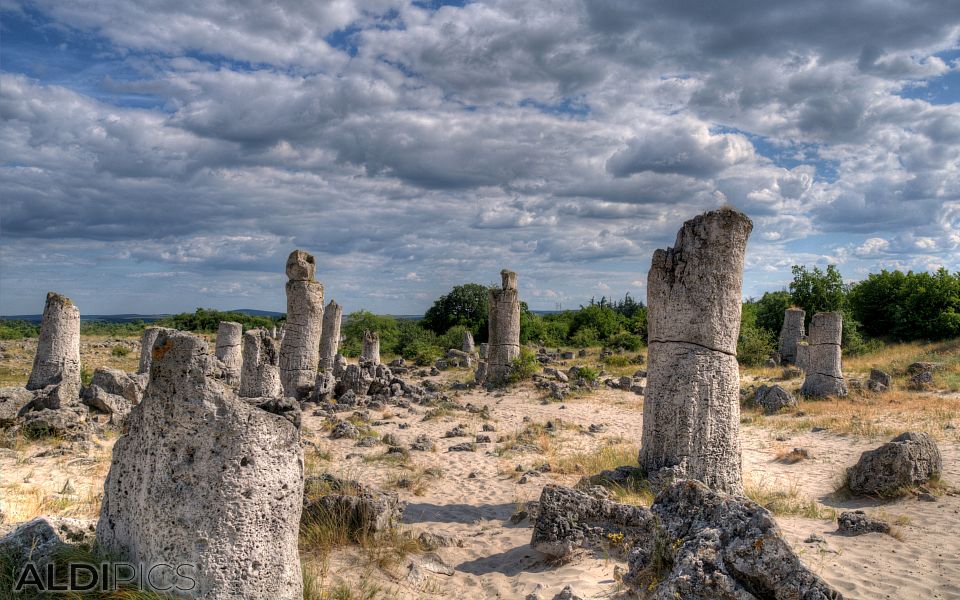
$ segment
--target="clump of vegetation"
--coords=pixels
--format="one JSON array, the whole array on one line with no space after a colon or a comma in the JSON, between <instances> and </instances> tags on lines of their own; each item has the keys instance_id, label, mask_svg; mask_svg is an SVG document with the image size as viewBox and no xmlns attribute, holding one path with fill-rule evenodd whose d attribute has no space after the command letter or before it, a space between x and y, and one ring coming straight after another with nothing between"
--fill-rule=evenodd
<instances>
[{"instance_id":1,"label":"clump of vegetation","mask_svg":"<svg viewBox=\"0 0 960 600\"><path fill-rule=\"evenodd\" d=\"M517 383L531 378L532 376L540 371L540 364L535 353L525 348L521 348L520 355L512 361L509 377L508 379L510 383Z\"/></svg>"},{"instance_id":2,"label":"clump of vegetation","mask_svg":"<svg viewBox=\"0 0 960 600\"><path fill-rule=\"evenodd\" d=\"M194 313L181 313L158 320L154 325L201 333L216 333L221 321L234 321L242 324L245 330L259 327L270 328L278 324L280 320L264 316L254 316L243 313L218 311L213 309L197 308Z\"/></svg>"},{"instance_id":3,"label":"clump of vegetation","mask_svg":"<svg viewBox=\"0 0 960 600\"><path fill-rule=\"evenodd\" d=\"M28 338L38 337L39 333L39 323L34 323L22 320L0 320L0 339L5 340L14 340Z\"/></svg>"},{"instance_id":4,"label":"clump of vegetation","mask_svg":"<svg viewBox=\"0 0 960 600\"><path fill-rule=\"evenodd\" d=\"M111 355L115 357L124 357L130 354L131 350L127 347L123 345L114 345L111 351Z\"/></svg>"},{"instance_id":5,"label":"clump of vegetation","mask_svg":"<svg viewBox=\"0 0 960 600\"><path fill-rule=\"evenodd\" d=\"M761 506L777 516L800 516L813 519L830 520L836 518L836 511L831 508L824 507L814 500L801 495L798 487L794 484L786 486L779 486L762 479L760 480L748 480L744 482L744 491L746 496Z\"/></svg>"}]
</instances>

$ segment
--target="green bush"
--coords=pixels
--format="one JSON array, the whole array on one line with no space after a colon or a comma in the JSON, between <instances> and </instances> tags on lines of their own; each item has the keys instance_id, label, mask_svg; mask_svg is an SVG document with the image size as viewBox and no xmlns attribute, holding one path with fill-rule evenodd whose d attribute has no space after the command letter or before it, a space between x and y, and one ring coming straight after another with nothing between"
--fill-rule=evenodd
<instances>
[{"instance_id":1,"label":"green bush","mask_svg":"<svg viewBox=\"0 0 960 600\"><path fill-rule=\"evenodd\" d=\"M439 337L439 349L444 352L449 349L462 349L463 340L464 334L468 331L473 332L467 327L463 325L457 325L452 327Z\"/></svg>"},{"instance_id":2,"label":"green bush","mask_svg":"<svg viewBox=\"0 0 960 600\"><path fill-rule=\"evenodd\" d=\"M599 372L595 368L588 366L582 366L578 368L577 377L582 378L590 382L596 381L599 376Z\"/></svg>"},{"instance_id":3,"label":"green bush","mask_svg":"<svg viewBox=\"0 0 960 600\"><path fill-rule=\"evenodd\" d=\"M131 351L128 347L121 345L114 345L110 353L115 357L123 357L129 355Z\"/></svg>"},{"instance_id":4,"label":"green bush","mask_svg":"<svg viewBox=\"0 0 960 600\"><path fill-rule=\"evenodd\" d=\"M575 346L580 347L586 347L599 345L600 341L600 336L596 329L589 327L583 327L576 332L570 339L571 343Z\"/></svg>"},{"instance_id":5,"label":"green bush","mask_svg":"<svg viewBox=\"0 0 960 600\"><path fill-rule=\"evenodd\" d=\"M520 355L512 361L509 377L509 383L517 383L530 378L542 369L535 353L525 348L521 348Z\"/></svg>"},{"instance_id":6,"label":"green bush","mask_svg":"<svg viewBox=\"0 0 960 600\"><path fill-rule=\"evenodd\" d=\"M643 346L643 339L638 335L623 331L609 338L606 342L607 347L618 348L629 351L635 352L640 350Z\"/></svg>"},{"instance_id":7,"label":"green bush","mask_svg":"<svg viewBox=\"0 0 960 600\"><path fill-rule=\"evenodd\" d=\"M158 320L154 325L173 328L184 331L207 333L216 333L221 321L234 321L242 324L245 329L260 327L269 328L277 324L278 320L263 316L253 316L237 312L227 312L211 309L197 308L194 313L182 313ZM139 329L144 329L141 324Z\"/></svg>"},{"instance_id":8,"label":"green bush","mask_svg":"<svg viewBox=\"0 0 960 600\"><path fill-rule=\"evenodd\" d=\"M21 320L0 320L0 339L9 340L38 337L39 333L39 324Z\"/></svg>"},{"instance_id":9,"label":"green bush","mask_svg":"<svg viewBox=\"0 0 960 600\"><path fill-rule=\"evenodd\" d=\"M737 354L738 362L745 365L756 366L763 365L770 357L774 351L776 338L770 331L752 325L747 327L741 327L740 333L737 344Z\"/></svg>"}]
</instances>

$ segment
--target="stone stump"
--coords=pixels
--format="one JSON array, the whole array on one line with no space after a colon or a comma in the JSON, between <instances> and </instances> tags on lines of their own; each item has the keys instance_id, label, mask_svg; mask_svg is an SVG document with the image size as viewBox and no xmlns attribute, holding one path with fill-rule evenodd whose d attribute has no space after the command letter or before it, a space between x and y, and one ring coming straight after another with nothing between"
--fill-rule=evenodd
<instances>
[{"instance_id":1,"label":"stone stump","mask_svg":"<svg viewBox=\"0 0 960 600\"><path fill-rule=\"evenodd\" d=\"M279 363L280 376L285 395L300 400L306 399L312 391L319 363L323 316L323 285L315 280L316 266L314 256L296 249L288 258L285 271L289 280L286 285L287 305L286 321L283 327Z\"/></svg>"},{"instance_id":2,"label":"stone stump","mask_svg":"<svg viewBox=\"0 0 960 600\"><path fill-rule=\"evenodd\" d=\"M513 361L520 355L520 305L517 284L517 273L507 270L501 270L502 285L500 289L491 289L488 298L488 343L486 355L486 366L482 368L484 372L484 383L490 386L502 385L508 381Z\"/></svg>"},{"instance_id":3,"label":"stone stump","mask_svg":"<svg viewBox=\"0 0 960 600\"><path fill-rule=\"evenodd\" d=\"M201 338L181 332L161 333L154 349L150 381L143 401L130 412L127 431L115 444L95 537L100 548L122 560L149 569L156 565L193 565L180 569L189 579L164 566L153 570L149 581L155 588L168 589L180 596L215 600L272 598L280 600L302 599L303 594L298 542L303 490L303 458L298 427L288 419L239 399L232 391L208 375L214 362Z\"/></svg>"},{"instance_id":4,"label":"stone stump","mask_svg":"<svg viewBox=\"0 0 960 600\"><path fill-rule=\"evenodd\" d=\"M64 385L79 394L81 384L80 375L80 312L70 299L54 292L48 292L41 323L37 348L26 390L39 390L51 385Z\"/></svg>"},{"instance_id":5,"label":"stone stump","mask_svg":"<svg viewBox=\"0 0 960 600\"><path fill-rule=\"evenodd\" d=\"M792 307L785 310L784 320L780 334L778 351L780 355L781 364L788 363L793 364L797 363L797 343L804 338L805 334L804 326L805 320L805 310L798 308Z\"/></svg>"},{"instance_id":6,"label":"stone stump","mask_svg":"<svg viewBox=\"0 0 960 600\"><path fill-rule=\"evenodd\" d=\"M747 239L752 229L752 222L746 215L729 208L721 208L687 221L678 234L674 248L655 251L648 277L649 364L643 411L642 447L638 461L648 474L655 475L664 468L663 478L689 478L701 481L714 490L742 495L741 456L739 433L739 375L736 351L741 314L743 265Z\"/></svg>"},{"instance_id":7,"label":"stone stump","mask_svg":"<svg viewBox=\"0 0 960 600\"><path fill-rule=\"evenodd\" d=\"M243 361L242 356L243 329L241 324L236 322L222 321L219 325L216 341L215 352L216 357L224 364L224 379L231 385L239 385Z\"/></svg>"},{"instance_id":8,"label":"stone stump","mask_svg":"<svg viewBox=\"0 0 960 600\"><path fill-rule=\"evenodd\" d=\"M363 338L361 355L360 360L372 363L374 365L380 364L380 342L378 333L374 331L364 331Z\"/></svg>"},{"instance_id":9,"label":"stone stump","mask_svg":"<svg viewBox=\"0 0 960 600\"><path fill-rule=\"evenodd\" d=\"M243 338L244 342L242 355L243 361L240 380L239 396L256 398L267 397L273 398L282 396L283 390L279 374L278 365L279 355L278 342L263 329L259 328L246 331Z\"/></svg>"},{"instance_id":10,"label":"stone stump","mask_svg":"<svg viewBox=\"0 0 960 600\"><path fill-rule=\"evenodd\" d=\"M332 299L324 310L320 350L319 368L321 372L332 371L334 358L338 352L339 348L342 316L343 308Z\"/></svg>"},{"instance_id":11,"label":"stone stump","mask_svg":"<svg viewBox=\"0 0 960 600\"><path fill-rule=\"evenodd\" d=\"M462 346L461 350L465 353L472 355L476 353L476 349L474 339L472 333L469 331L465 331L463 338Z\"/></svg>"},{"instance_id":12,"label":"stone stump","mask_svg":"<svg viewBox=\"0 0 960 600\"><path fill-rule=\"evenodd\" d=\"M800 391L802 395L811 397L844 396L849 392L842 374L841 361L842 315L837 312L815 313L811 321L807 348L804 358L804 370L806 375Z\"/></svg>"},{"instance_id":13,"label":"stone stump","mask_svg":"<svg viewBox=\"0 0 960 600\"><path fill-rule=\"evenodd\" d=\"M149 374L152 358L152 352L153 346L160 333L174 331L173 329L161 327L147 327L144 331L141 341L141 346L138 373L143 374Z\"/></svg>"}]
</instances>

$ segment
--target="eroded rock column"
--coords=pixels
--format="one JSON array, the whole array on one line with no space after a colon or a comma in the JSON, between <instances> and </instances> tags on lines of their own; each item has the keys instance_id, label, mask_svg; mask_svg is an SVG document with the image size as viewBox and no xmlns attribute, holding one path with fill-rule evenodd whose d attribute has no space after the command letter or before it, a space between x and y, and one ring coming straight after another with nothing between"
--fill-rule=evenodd
<instances>
[{"instance_id":1,"label":"eroded rock column","mask_svg":"<svg viewBox=\"0 0 960 600\"><path fill-rule=\"evenodd\" d=\"M841 368L842 315L837 312L815 313L811 321L807 347L803 361L805 377L800 393L805 396L819 397L834 396L845 396L848 392Z\"/></svg>"},{"instance_id":2,"label":"eroded rock column","mask_svg":"<svg viewBox=\"0 0 960 600\"><path fill-rule=\"evenodd\" d=\"M805 310L798 308L792 307L785 310L784 319L780 334L778 351L780 355L782 363L796 364L797 360L797 346L799 341L804 338L805 333L804 329L805 315Z\"/></svg>"},{"instance_id":3,"label":"eroded rock column","mask_svg":"<svg viewBox=\"0 0 960 600\"><path fill-rule=\"evenodd\" d=\"M469 331L465 331L463 337L462 348L461 348L463 352L472 355L477 352L476 351L474 339L472 333Z\"/></svg>"},{"instance_id":4,"label":"eroded rock column","mask_svg":"<svg viewBox=\"0 0 960 600\"><path fill-rule=\"evenodd\" d=\"M342 316L343 311L342 307L333 300L331 300L324 311L320 350L320 356L319 367L321 371L332 371L335 357L339 350Z\"/></svg>"},{"instance_id":5,"label":"eroded rock column","mask_svg":"<svg viewBox=\"0 0 960 600\"><path fill-rule=\"evenodd\" d=\"M39 390L51 385L63 385L79 393L80 385L80 312L70 299L54 292L49 292L47 295L40 328L37 349L26 389L31 390Z\"/></svg>"},{"instance_id":6,"label":"eroded rock column","mask_svg":"<svg viewBox=\"0 0 960 600\"><path fill-rule=\"evenodd\" d=\"M225 379L229 385L239 385L242 367L242 344L243 332L241 323L221 321L218 328L215 352L216 356L223 363Z\"/></svg>"},{"instance_id":7,"label":"eroded rock column","mask_svg":"<svg viewBox=\"0 0 960 600\"><path fill-rule=\"evenodd\" d=\"M152 361L152 352L153 346L160 333L174 331L173 329L161 327L147 327L142 335L138 374L149 374L150 368Z\"/></svg>"},{"instance_id":8,"label":"eroded rock column","mask_svg":"<svg viewBox=\"0 0 960 600\"><path fill-rule=\"evenodd\" d=\"M736 350L741 314L741 294L745 248L753 224L746 215L730 208L721 208L687 221L679 232L674 247L655 251L648 277L649 364L643 411L643 428L640 464L651 477L696 479L716 490L738 494L742 493L741 454L739 435L739 376Z\"/></svg>"},{"instance_id":9,"label":"eroded rock column","mask_svg":"<svg viewBox=\"0 0 960 600\"><path fill-rule=\"evenodd\" d=\"M262 328L247 330L243 337L242 365L239 392L240 397L269 397L273 398L282 396L283 390L278 370L279 352L279 343Z\"/></svg>"},{"instance_id":10,"label":"eroded rock column","mask_svg":"<svg viewBox=\"0 0 960 600\"><path fill-rule=\"evenodd\" d=\"M361 356L360 360L370 362L375 365L380 364L380 342L378 332L364 331Z\"/></svg>"},{"instance_id":11,"label":"eroded rock column","mask_svg":"<svg viewBox=\"0 0 960 600\"><path fill-rule=\"evenodd\" d=\"M513 362L520 354L520 305L517 284L517 273L507 270L501 270L502 285L501 289L491 289L488 298L488 337L487 358L484 376L486 385L501 385L507 382Z\"/></svg>"},{"instance_id":12,"label":"eroded rock column","mask_svg":"<svg viewBox=\"0 0 960 600\"><path fill-rule=\"evenodd\" d=\"M210 599L301 599L303 594L297 543L303 491L303 458L298 427L288 419L243 400L208 375L213 364L203 339L179 331L161 334L154 350L150 381L143 401L129 414L128 430L115 444L96 533L98 547L126 562L143 565L147 570L158 564L194 566L184 571L195 583L193 588L181 591L192 583L165 566L151 570L150 584L186 597Z\"/></svg>"},{"instance_id":13,"label":"eroded rock column","mask_svg":"<svg viewBox=\"0 0 960 600\"><path fill-rule=\"evenodd\" d=\"M286 321L284 325L280 350L279 369L285 395L302 400L307 398L312 391L318 369L323 317L323 285L315 280L316 266L314 256L296 249L288 258L285 271L289 280L286 285L287 305Z\"/></svg>"}]
</instances>

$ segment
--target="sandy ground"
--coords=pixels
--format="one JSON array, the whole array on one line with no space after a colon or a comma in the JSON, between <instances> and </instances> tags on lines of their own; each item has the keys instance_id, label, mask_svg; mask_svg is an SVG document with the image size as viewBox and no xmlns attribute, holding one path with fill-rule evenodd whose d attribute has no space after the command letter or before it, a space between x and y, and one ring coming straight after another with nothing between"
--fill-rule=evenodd
<instances>
[{"instance_id":1,"label":"sandy ground","mask_svg":"<svg viewBox=\"0 0 960 600\"><path fill-rule=\"evenodd\" d=\"M439 467L443 475L428 479L421 496L400 488L399 493L407 503L404 518L406 530L442 532L463 537L463 547L440 548L436 553L455 570L452 576L430 575L427 582L415 588L403 578L409 558L391 572L374 569L348 549L333 555L328 573L329 580L376 581L384 598L521 598L539 588L548 599L569 583L579 595L590 598L624 597L614 573L625 564L602 553L585 552L567 564L551 564L530 547L531 522L510 523L510 518L523 502L537 498L544 483L574 484L580 476L546 473L521 485L513 471L518 463L528 468L580 452L589 452L606 445L638 444L642 421L642 399L631 393L608 389L560 403L542 404L540 392L527 385L503 395L477 391L463 392L456 400L490 407L490 421L464 411L424 422L425 407L416 406L409 410L390 408L372 413L378 434L393 434L406 445L423 432L436 442L436 452L412 452L407 468L370 458L384 454L384 445L360 449L353 440L329 440L323 428L323 418L305 411L304 436L330 452L330 458L314 467L371 484L388 486L397 476L411 473L411 467ZM742 427L744 479L770 488L794 490L800 498L815 499L827 509L861 508L900 523L899 539L881 533L852 537L837 536L835 519L777 517L787 538L806 564L851 599L960 599L960 496L945 495L930 503L911 498L882 504L869 501L836 501L831 494L844 468L855 463L861 452L879 446L885 439L860 439L823 432L785 433L751 425ZM96 513L96 496L107 468L112 439L102 439L89 448L76 448L58 456L35 456L48 447L39 445L0 450L0 506L7 524L31 517L31 512ZM475 452L447 452L448 446L474 438L442 438L455 424L463 424L472 433L479 433L483 422L494 424L493 440L521 431L530 421L537 423L560 419L566 426L550 438L548 451L497 456L498 443L480 444ZM940 440L947 483L960 483L960 446L954 437ZM795 447L807 448L813 458L791 465L776 461L777 452ZM606 424L603 434L587 433L589 424ZM825 543L804 542L812 533L824 537ZM956 408L960 400L951 396L943 400Z\"/></svg>"}]
</instances>

